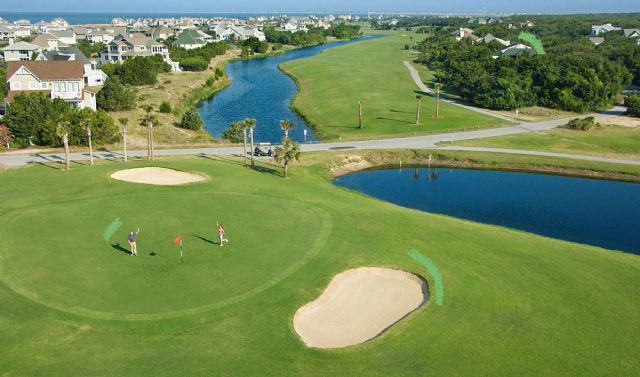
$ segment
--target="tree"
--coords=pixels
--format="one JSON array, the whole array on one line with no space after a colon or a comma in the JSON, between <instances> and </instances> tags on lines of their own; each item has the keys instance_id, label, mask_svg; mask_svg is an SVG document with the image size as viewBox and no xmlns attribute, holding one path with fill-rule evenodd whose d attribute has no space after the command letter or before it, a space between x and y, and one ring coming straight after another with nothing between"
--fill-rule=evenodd
<instances>
[{"instance_id":1,"label":"tree","mask_svg":"<svg viewBox=\"0 0 640 377\"><path fill-rule=\"evenodd\" d=\"M288 140L288 135L289 131L296 128L296 123L290 120L281 120L279 124L281 129L284 133L284 140Z\"/></svg>"},{"instance_id":2,"label":"tree","mask_svg":"<svg viewBox=\"0 0 640 377\"><path fill-rule=\"evenodd\" d=\"M3 101L6 96L8 92L8 84L6 76L6 71L4 68L0 67L0 101Z\"/></svg>"},{"instance_id":3,"label":"tree","mask_svg":"<svg viewBox=\"0 0 640 377\"><path fill-rule=\"evenodd\" d=\"M245 129L249 129L251 148L251 165L253 169L255 167L254 154L255 156L254 143L254 129L256 125L256 120L252 118L247 118L243 121L244 123ZM245 144L246 146L246 141Z\"/></svg>"},{"instance_id":4,"label":"tree","mask_svg":"<svg viewBox=\"0 0 640 377\"><path fill-rule=\"evenodd\" d=\"M185 71L205 71L209 65L209 61L206 60L200 57L189 57L183 59L179 61L181 68Z\"/></svg>"},{"instance_id":5,"label":"tree","mask_svg":"<svg viewBox=\"0 0 640 377\"><path fill-rule=\"evenodd\" d=\"M275 151L274 159L279 163L284 163L284 178L287 179L288 177L288 167L290 162L295 161L299 161L301 153L299 145L293 141L288 139L284 141L282 145L277 147Z\"/></svg>"},{"instance_id":6,"label":"tree","mask_svg":"<svg viewBox=\"0 0 640 377\"><path fill-rule=\"evenodd\" d=\"M627 109L626 113L631 116L640 117L640 95L633 93L631 93L626 97L624 103L626 107L627 105Z\"/></svg>"},{"instance_id":7,"label":"tree","mask_svg":"<svg viewBox=\"0 0 640 377\"><path fill-rule=\"evenodd\" d=\"M199 113L196 109L192 107L185 112L179 125L180 128L192 130L196 131L203 128L204 123Z\"/></svg>"},{"instance_id":8,"label":"tree","mask_svg":"<svg viewBox=\"0 0 640 377\"><path fill-rule=\"evenodd\" d=\"M64 100L57 98L52 101L42 93L30 93L32 94L21 93L15 97L7 109L7 113L2 120L14 136L14 142L20 146L30 145L29 140L33 140L36 145L60 147L60 139L55 132L56 123L68 113L70 109Z\"/></svg>"},{"instance_id":9,"label":"tree","mask_svg":"<svg viewBox=\"0 0 640 377\"><path fill-rule=\"evenodd\" d=\"M107 111L124 111L133 109L136 105L136 95L135 88L127 85L123 85L119 78L115 77L106 80L101 90L97 93L96 98L97 107Z\"/></svg>"},{"instance_id":10,"label":"tree","mask_svg":"<svg viewBox=\"0 0 640 377\"><path fill-rule=\"evenodd\" d=\"M127 130L126 128L129 120L130 119L122 117L124 118L119 118L118 121L121 125L121 130L123 142L123 148L124 160L125 164L128 160L127 155L127 145L126 134Z\"/></svg>"},{"instance_id":11,"label":"tree","mask_svg":"<svg viewBox=\"0 0 640 377\"><path fill-rule=\"evenodd\" d=\"M10 149L10 144L13 139L13 136L10 130L4 124L0 124L0 144L5 145L7 149Z\"/></svg>"},{"instance_id":12,"label":"tree","mask_svg":"<svg viewBox=\"0 0 640 377\"><path fill-rule=\"evenodd\" d=\"M154 160L153 132L153 128L154 124L158 124L158 119L156 115L152 113L153 107L149 105L145 105L141 107L144 109L145 113L141 121L141 123L147 127L148 157L149 160Z\"/></svg>"},{"instance_id":13,"label":"tree","mask_svg":"<svg viewBox=\"0 0 640 377\"><path fill-rule=\"evenodd\" d=\"M65 152L65 170L70 170L70 163L69 144L68 140L70 131L71 129L69 121L64 120L57 123L55 131L56 135L61 138L64 146Z\"/></svg>"}]
</instances>

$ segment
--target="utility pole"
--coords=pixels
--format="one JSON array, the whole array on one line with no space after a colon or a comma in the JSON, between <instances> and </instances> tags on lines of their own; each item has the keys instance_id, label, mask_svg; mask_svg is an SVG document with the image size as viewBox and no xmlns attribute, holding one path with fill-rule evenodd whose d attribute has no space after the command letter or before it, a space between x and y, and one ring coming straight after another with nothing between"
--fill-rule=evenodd
<instances>
[{"instance_id":1,"label":"utility pole","mask_svg":"<svg viewBox=\"0 0 640 377\"><path fill-rule=\"evenodd\" d=\"M363 112L363 108L362 103L360 100L358 103L358 120L359 128L362 129L363 127L362 118Z\"/></svg>"},{"instance_id":2,"label":"utility pole","mask_svg":"<svg viewBox=\"0 0 640 377\"><path fill-rule=\"evenodd\" d=\"M440 92L442 85L441 83L437 83L435 84L436 94L436 118L439 118L439 108L440 96Z\"/></svg>"},{"instance_id":3,"label":"utility pole","mask_svg":"<svg viewBox=\"0 0 640 377\"><path fill-rule=\"evenodd\" d=\"M418 94L419 95L416 95L417 104L416 113L416 121L415 125L417 126L419 125L420 115L420 110L421 98L422 96Z\"/></svg>"},{"instance_id":4,"label":"utility pole","mask_svg":"<svg viewBox=\"0 0 640 377\"><path fill-rule=\"evenodd\" d=\"M89 149L90 159L90 165L93 166L94 164L93 152L92 145L92 135L91 130L88 126L86 129L88 138Z\"/></svg>"}]
</instances>

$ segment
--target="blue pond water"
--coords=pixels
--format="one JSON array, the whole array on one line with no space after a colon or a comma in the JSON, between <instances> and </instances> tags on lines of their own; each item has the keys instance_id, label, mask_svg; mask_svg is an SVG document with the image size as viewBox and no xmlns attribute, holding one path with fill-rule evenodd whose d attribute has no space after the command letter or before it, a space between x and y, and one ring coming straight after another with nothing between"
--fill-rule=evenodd
<instances>
[{"instance_id":1,"label":"blue pond water","mask_svg":"<svg viewBox=\"0 0 640 377\"><path fill-rule=\"evenodd\" d=\"M550 237L640 254L640 184L524 173L453 169L407 168L409 169L370 170L350 174L336 179L334 184L361 192L367 195L410 208L518 229Z\"/></svg>"},{"instance_id":2,"label":"blue pond water","mask_svg":"<svg viewBox=\"0 0 640 377\"><path fill-rule=\"evenodd\" d=\"M288 136L300 142L304 141L303 129L307 129L307 141L315 141L312 130L307 128L303 120L291 111L289 107L292 97L298 92L294 81L278 69L278 65L287 61L309 57L317 54L329 48L375 38L379 36L365 36L356 40L336 42L305 48L293 50L281 55L260 59L234 62L226 66L226 73L232 81L231 85L218 93L211 99L202 103L198 108L205 123L205 128L213 137L220 137L221 133L233 122L247 117L256 119L257 125L254 132L255 142L279 142L282 138L282 132L279 127L279 121L283 119L293 120L297 126Z\"/></svg>"}]
</instances>

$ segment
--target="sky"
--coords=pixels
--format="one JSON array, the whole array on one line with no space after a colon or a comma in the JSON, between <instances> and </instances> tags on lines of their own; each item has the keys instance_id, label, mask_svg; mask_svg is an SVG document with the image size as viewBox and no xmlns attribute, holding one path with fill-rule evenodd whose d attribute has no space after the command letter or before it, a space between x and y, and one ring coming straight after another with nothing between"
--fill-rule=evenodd
<instances>
[{"instance_id":1,"label":"sky","mask_svg":"<svg viewBox=\"0 0 640 377\"><path fill-rule=\"evenodd\" d=\"M395 11L476 13L480 12L521 13L584 13L607 12L640 12L640 0L630 0L605 1L599 0L483 0L321 0L228 0L224 1L200 0L118 0L92 1L66 0L32 0L28 1L0 0L0 6L3 12L114 12L119 13L150 12L154 13L165 12L169 13L182 12L217 12L221 13L242 12L268 13L277 12L313 12L324 13L342 11L366 11L389 12Z\"/></svg>"}]
</instances>

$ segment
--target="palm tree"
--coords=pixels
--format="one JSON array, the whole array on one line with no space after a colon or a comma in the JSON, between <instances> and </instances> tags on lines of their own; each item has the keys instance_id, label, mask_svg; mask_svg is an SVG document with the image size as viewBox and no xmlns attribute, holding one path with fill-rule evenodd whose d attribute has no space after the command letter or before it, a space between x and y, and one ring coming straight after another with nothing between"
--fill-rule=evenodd
<instances>
[{"instance_id":1,"label":"palm tree","mask_svg":"<svg viewBox=\"0 0 640 377\"><path fill-rule=\"evenodd\" d=\"M284 178L287 179L288 177L288 166L291 161L299 161L301 153L300 146L292 140L285 140L282 145L276 148L274 158L278 163L284 163Z\"/></svg>"},{"instance_id":2,"label":"palm tree","mask_svg":"<svg viewBox=\"0 0 640 377\"><path fill-rule=\"evenodd\" d=\"M145 114L142 119L142 123L147 126L148 155L148 160L154 160L153 132L153 126L158 123L158 119L156 115L151 113L154 108L150 105L144 105L140 107L145 110Z\"/></svg>"},{"instance_id":3,"label":"palm tree","mask_svg":"<svg viewBox=\"0 0 640 377\"><path fill-rule=\"evenodd\" d=\"M70 121L59 121L56 127L56 135L61 138L64 146L65 152L65 170L70 170L70 164L69 147L68 138L70 131Z\"/></svg>"},{"instance_id":4,"label":"palm tree","mask_svg":"<svg viewBox=\"0 0 640 377\"><path fill-rule=\"evenodd\" d=\"M442 87L442 85L441 83L437 83L435 84L436 94L436 118L439 118L439 109L440 95L440 91Z\"/></svg>"},{"instance_id":5,"label":"palm tree","mask_svg":"<svg viewBox=\"0 0 640 377\"><path fill-rule=\"evenodd\" d=\"M243 121L245 128L245 129L249 129L251 148L251 164L252 168L255 167L254 154L255 154L254 147L254 132L253 132L256 125L256 120L252 118L247 118Z\"/></svg>"},{"instance_id":6,"label":"palm tree","mask_svg":"<svg viewBox=\"0 0 640 377\"><path fill-rule=\"evenodd\" d=\"M289 131L296 128L296 124L293 121L289 120L281 120L279 124L281 129L284 133L284 140L288 140L288 135Z\"/></svg>"},{"instance_id":7,"label":"palm tree","mask_svg":"<svg viewBox=\"0 0 640 377\"><path fill-rule=\"evenodd\" d=\"M119 118L118 120L122 127L123 146L124 150L123 152L124 154L124 161L126 164L127 160L127 151L126 132L127 132L126 127L128 123L128 118Z\"/></svg>"},{"instance_id":8,"label":"palm tree","mask_svg":"<svg viewBox=\"0 0 640 377\"><path fill-rule=\"evenodd\" d=\"M421 96L422 97L420 94L416 95L417 104L416 113L416 126L419 125L420 113Z\"/></svg>"}]
</instances>

